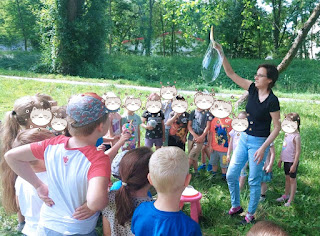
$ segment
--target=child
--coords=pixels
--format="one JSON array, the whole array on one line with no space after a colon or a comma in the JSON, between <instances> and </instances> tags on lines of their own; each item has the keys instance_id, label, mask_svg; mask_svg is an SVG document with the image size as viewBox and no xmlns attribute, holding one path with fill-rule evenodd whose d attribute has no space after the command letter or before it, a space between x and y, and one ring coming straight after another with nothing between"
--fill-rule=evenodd
<instances>
[{"instance_id":1,"label":"child","mask_svg":"<svg viewBox=\"0 0 320 236\"><path fill-rule=\"evenodd\" d=\"M96 140L108 131L107 110L100 96L92 93L88 95L84 94L72 97L69 101L67 108L69 131L72 137L66 137L62 135L40 142L22 146L11 150L5 154L5 158L11 168L20 176L33 185L37 191L39 196L45 203L41 210L40 220L38 228L38 235L65 234L82 234L95 235L95 227L99 215L98 211L102 210L107 205L108 197L107 187L110 180L110 159L101 151L97 151L95 146ZM45 161L48 177L48 185L44 184L33 172L28 162L37 160L39 159ZM78 208L82 208L85 201L87 210L91 213L84 218L78 214L74 214Z\"/></svg>"},{"instance_id":2,"label":"child","mask_svg":"<svg viewBox=\"0 0 320 236\"><path fill-rule=\"evenodd\" d=\"M161 106L160 97L157 93L153 93L149 95L147 105L146 104L147 109L142 115L142 122L141 126L146 129L145 142L145 146L152 148L154 143L157 149L161 148L165 139L164 113L161 110Z\"/></svg>"},{"instance_id":3,"label":"child","mask_svg":"<svg viewBox=\"0 0 320 236\"><path fill-rule=\"evenodd\" d=\"M40 210L43 204L43 202L38 196L36 191L32 185L20 177L18 176L15 183L15 187L16 195L18 199L17 203L22 215L25 217L25 224L22 231L24 235L32 236L36 235L38 223L40 218ZM54 137L54 135L47 129L34 128L21 131L16 138L13 144L13 148L34 142L38 142ZM44 161L40 160L30 162L30 166L40 180L46 184L47 184L47 175L45 166Z\"/></svg>"},{"instance_id":4,"label":"child","mask_svg":"<svg viewBox=\"0 0 320 236\"><path fill-rule=\"evenodd\" d=\"M8 151L12 148L12 144L20 131L25 129L29 129L32 124L30 117L31 112L35 106L37 109L47 109L51 107L50 103L46 100L42 100L37 96L25 96L20 98L15 101L13 106L13 110L6 113L2 127L1 138L0 142L1 152L2 156ZM1 176L2 192L2 205L8 214L13 213L18 213L18 231L22 230L24 222L23 216L19 213L19 209L16 202L15 190L14 187L17 176L8 165L4 158L0 158L0 172Z\"/></svg>"},{"instance_id":5,"label":"child","mask_svg":"<svg viewBox=\"0 0 320 236\"><path fill-rule=\"evenodd\" d=\"M226 181L226 174L228 165L227 158L228 145L229 137L229 133L232 129L231 125L232 119L228 117L224 118L220 118L216 117L212 120L210 127L209 136L208 144L209 142L210 148L210 159L209 164L213 165L212 166L212 175L215 176L217 172L218 168L218 164L220 161L220 165L222 174L222 179Z\"/></svg>"},{"instance_id":6,"label":"child","mask_svg":"<svg viewBox=\"0 0 320 236\"><path fill-rule=\"evenodd\" d=\"M109 201L107 207L102 211L103 217L103 227L104 235L122 236L123 235L133 235L131 232L131 219L135 208L141 203L147 201L153 201L147 194L150 187L147 177L149 171L148 164L153 151L146 147L142 147L128 151L121 161L119 170L122 181L122 187L117 191L110 191L109 196Z\"/></svg>"},{"instance_id":7,"label":"child","mask_svg":"<svg viewBox=\"0 0 320 236\"><path fill-rule=\"evenodd\" d=\"M288 236L288 235L281 227L270 221L259 221L251 227L251 228L246 235L249 236Z\"/></svg>"},{"instance_id":8,"label":"child","mask_svg":"<svg viewBox=\"0 0 320 236\"><path fill-rule=\"evenodd\" d=\"M233 129L229 132L230 140L228 147L227 158L227 162L230 163L231 157L231 153L235 152L237 146L240 139L240 136L241 132L237 131L234 129ZM247 174L246 169L247 171L248 161L243 168L242 168L239 179L239 184L240 190L242 190L244 186ZM239 119L243 119L247 118L247 113L244 111L240 111L237 117Z\"/></svg>"},{"instance_id":9,"label":"child","mask_svg":"<svg viewBox=\"0 0 320 236\"><path fill-rule=\"evenodd\" d=\"M168 100L166 100L162 101L162 111L164 114L165 133L165 140L163 145L165 146L169 146L168 145L169 138L170 126L166 125L166 124L169 118L170 120L170 115L172 111L172 99Z\"/></svg>"},{"instance_id":10,"label":"child","mask_svg":"<svg viewBox=\"0 0 320 236\"><path fill-rule=\"evenodd\" d=\"M210 128L210 123L212 119L212 115L208 112L203 110L198 107L190 113L188 124L189 135L188 138L189 163L190 167L193 166L196 176L198 173L198 160L199 154L200 154L205 141L205 139Z\"/></svg>"},{"instance_id":11,"label":"child","mask_svg":"<svg viewBox=\"0 0 320 236\"><path fill-rule=\"evenodd\" d=\"M287 119L297 123L297 129L292 133L286 133L281 154L281 158L278 163L279 168L281 168L281 163L284 162L285 182L285 194L278 198L277 201L280 202L288 200L285 204L285 206L290 206L294 199L297 187L296 176L299 163L300 154L301 150L300 127L300 118L298 113L290 113L286 116L286 120Z\"/></svg>"},{"instance_id":12,"label":"child","mask_svg":"<svg viewBox=\"0 0 320 236\"><path fill-rule=\"evenodd\" d=\"M188 131L187 126L188 124L189 114L188 112L178 113L174 111L173 110L170 114L168 119L166 123L166 127L169 127L168 146L176 146L181 148L181 149L185 151L185 147L186 139ZM184 97L180 96L176 96L176 100L181 101L185 101Z\"/></svg>"},{"instance_id":13,"label":"child","mask_svg":"<svg viewBox=\"0 0 320 236\"><path fill-rule=\"evenodd\" d=\"M197 235L202 235L199 225L189 217L184 214L179 208L180 198L183 191L190 181L191 176L188 172L188 164L187 157L184 151L177 147L165 147L155 151L150 160L149 165L149 170L148 179L151 185L153 185L157 191L158 197L155 202L144 202L136 209L132 218L131 230L133 234L141 236L172 235L182 235L186 236Z\"/></svg>"},{"instance_id":14,"label":"child","mask_svg":"<svg viewBox=\"0 0 320 236\"><path fill-rule=\"evenodd\" d=\"M134 136L135 136L136 144L137 147L140 147L140 126L142 122L140 116L139 116L133 111L128 109L124 109L126 110L126 113L122 115L121 124L122 125L123 125L131 121L135 129Z\"/></svg>"},{"instance_id":15,"label":"child","mask_svg":"<svg viewBox=\"0 0 320 236\"><path fill-rule=\"evenodd\" d=\"M270 145L270 150L265 162L263 169L261 183L261 191L260 202L265 201L266 197L267 185L268 182L271 182L272 178L272 169L275 158L275 149L273 141Z\"/></svg>"}]
</instances>

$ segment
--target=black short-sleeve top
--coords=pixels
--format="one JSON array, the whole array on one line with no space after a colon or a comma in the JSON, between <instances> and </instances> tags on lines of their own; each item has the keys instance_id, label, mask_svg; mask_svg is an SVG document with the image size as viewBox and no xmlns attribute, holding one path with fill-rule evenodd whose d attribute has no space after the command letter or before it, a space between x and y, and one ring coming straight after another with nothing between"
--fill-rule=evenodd
<instances>
[{"instance_id":1,"label":"black short-sleeve top","mask_svg":"<svg viewBox=\"0 0 320 236\"><path fill-rule=\"evenodd\" d=\"M273 93L271 89L269 96L261 103L259 99L258 90L255 85L255 83L252 83L247 91L249 92L248 101L246 107L246 111L248 114L249 127L246 131L247 134L258 137L268 137L270 134L270 128L272 119L270 113L271 112L275 112L280 110L280 105L278 99Z\"/></svg>"}]
</instances>

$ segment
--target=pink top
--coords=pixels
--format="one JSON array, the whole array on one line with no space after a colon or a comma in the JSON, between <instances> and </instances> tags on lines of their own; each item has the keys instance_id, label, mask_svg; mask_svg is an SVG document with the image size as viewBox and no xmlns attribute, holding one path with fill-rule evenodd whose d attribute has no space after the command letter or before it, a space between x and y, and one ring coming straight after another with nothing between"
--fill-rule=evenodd
<instances>
[{"instance_id":1,"label":"pink top","mask_svg":"<svg viewBox=\"0 0 320 236\"><path fill-rule=\"evenodd\" d=\"M296 149L294 142L294 140L295 138L300 136L300 134L298 133L292 133L290 134L286 134L285 137L283 144L281 155L281 161L286 162L291 162L293 163L294 161Z\"/></svg>"}]
</instances>

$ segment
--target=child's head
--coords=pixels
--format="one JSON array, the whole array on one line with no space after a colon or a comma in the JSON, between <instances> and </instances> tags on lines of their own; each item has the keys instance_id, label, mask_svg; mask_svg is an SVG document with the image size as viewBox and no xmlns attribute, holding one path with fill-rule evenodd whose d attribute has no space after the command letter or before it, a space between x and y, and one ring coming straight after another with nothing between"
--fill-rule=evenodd
<instances>
[{"instance_id":1,"label":"child's head","mask_svg":"<svg viewBox=\"0 0 320 236\"><path fill-rule=\"evenodd\" d=\"M300 133L300 125L301 123L299 114L297 113L292 112L292 113L287 114L285 118L288 120L290 120L296 122L297 122L297 128Z\"/></svg>"},{"instance_id":2,"label":"child's head","mask_svg":"<svg viewBox=\"0 0 320 236\"><path fill-rule=\"evenodd\" d=\"M247 117L247 112L245 111L241 111L241 113L240 111L237 117L237 118L242 119L248 118Z\"/></svg>"},{"instance_id":3,"label":"child's head","mask_svg":"<svg viewBox=\"0 0 320 236\"><path fill-rule=\"evenodd\" d=\"M51 106L57 106L57 101L54 100L50 95L37 93L35 96L39 98L41 101L45 101L49 102Z\"/></svg>"},{"instance_id":4,"label":"child's head","mask_svg":"<svg viewBox=\"0 0 320 236\"><path fill-rule=\"evenodd\" d=\"M68 130L72 136L87 136L91 135L100 124L106 122L108 117L107 109L101 97L94 93L85 94L74 96L69 100L67 107L67 112Z\"/></svg>"},{"instance_id":5,"label":"child's head","mask_svg":"<svg viewBox=\"0 0 320 236\"><path fill-rule=\"evenodd\" d=\"M252 228L248 231L247 236L288 236L288 234L279 226L272 222L268 221L259 221L251 227Z\"/></svg>"},{"instance_id":6,"label":"child's head","mask_svg":"<svg viewBox=\"0 0 320 236\"><path fill-rule=\"evenodd\" d=\"M67 136L70 136L67 128L67 121L66 106L53 106L51 109L51 111L53 115L53 117L50 123L51 128L53 129L56 135L59 134L63 134Z\"/></svg>"},{"instance_id":7,"label":"child's head","mask_svg":"<svg viewBox=\"0 0 320 236\"><path fill-rule=\"evenodd\" d=\"M151 93L148 98L148 100L153 101L157 100L161 100L161 98L159 94L157 93Z\"/></svg>"},{"instance_id":8,"label":"child's head","mask_svg":"<svg viewBox=\"0 0 320 236\"><path fill-rule=\"evenodd\" d=\"M171 146L172 147L164 147L157 150L154 153L151 157L149 164L149 179L159 194L160 193L166 194L169 193L173 193L183 191L185 186L187 186L190 179L190 175L188 175L189 169L188 158L184 151L180 148ZM187 177L188 181L186 183Z\"/></svg>"},{"instance_id":9,"label":"child's head","mask_svg":"<svg viewBox=\"0 0 320 236\"><path fill-rule=\"evenodd\" d=\"M0 170L1 175L2 189L2 203L7 213L16 213L18 210L18 206L16 205L15 190L14 186L17 176L7 164L4 158L2 158L1 163L1 172ZM29 129L21 131L17 136L12 145L13 148L27 144L33 143L34 142L38 142L55 136L49 131L45 129L41 128L32 128L34 129ZM38 160L36 161L30 162L32 168L35 170L36 168L44 170L45 168L43 161Z\"/></svg>"},{"instance_id":10,"label":"child's head","mask_svg":"<svg viewBox=\"0 0 320 236\"><path fill-rule=\"evenodd\" d=\"M134 209L132 199L132 193L141 189L145 187L149 184L147 177L149 170L148 166L149 160L152 154L152 149L145 147L141 147L128 151L121 160L119 169L122 182L121 188L117 191L115 201L116 199L116 217L120 225L122 225L126 222L132 217Z\"/></svg>"}]
</instances>

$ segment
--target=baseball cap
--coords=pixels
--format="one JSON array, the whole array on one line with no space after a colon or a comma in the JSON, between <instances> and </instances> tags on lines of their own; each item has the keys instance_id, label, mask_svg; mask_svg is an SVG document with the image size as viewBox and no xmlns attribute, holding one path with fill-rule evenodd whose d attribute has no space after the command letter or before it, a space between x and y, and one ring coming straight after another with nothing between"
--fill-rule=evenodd
<instances>
[{"instance_id":1,"label":"baseball cap","mask_svg":"<svg viewBox=\"0 0 320 236\"><path fill-rule=\"evenodd\" d=\"M104 114L108 113L107 109L103 101L105 100L95 93L84 93L84 94L73 96L69 101L67 107L67 115L76 121L71 125L74 127L81 127L91 123L97 120L103 116Z\"/></svg>"}]
</instances>

